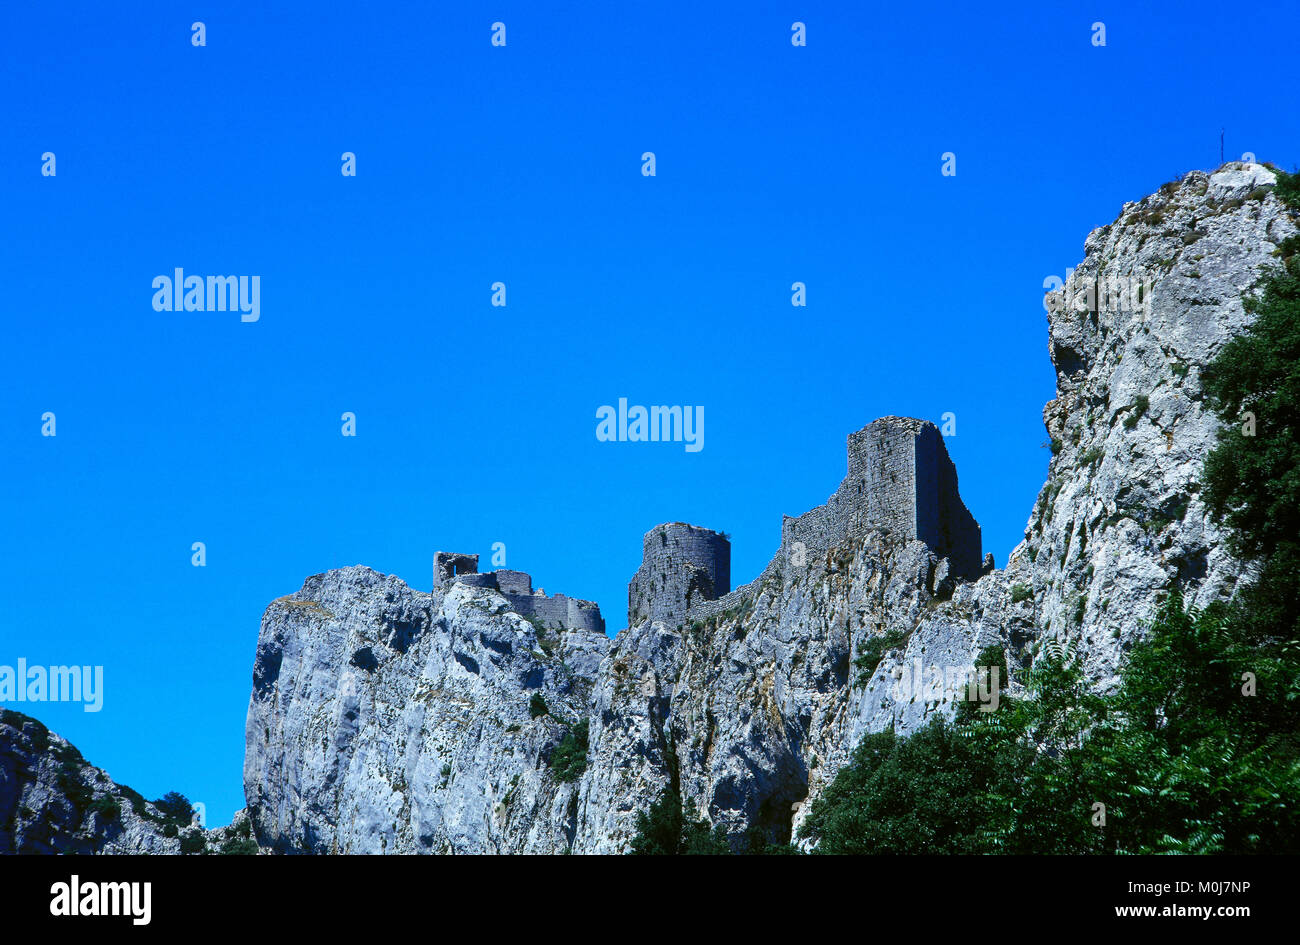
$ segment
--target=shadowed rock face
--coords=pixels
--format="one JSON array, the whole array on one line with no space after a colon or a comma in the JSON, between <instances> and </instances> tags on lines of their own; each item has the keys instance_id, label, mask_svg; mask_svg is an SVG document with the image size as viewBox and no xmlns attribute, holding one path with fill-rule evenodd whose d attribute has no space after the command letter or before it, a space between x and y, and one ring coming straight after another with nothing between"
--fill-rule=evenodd
<instances>
[{"instance_id":1,"label":"shadowed rock face","mask_svg":"<svg viewBox=\"0 0 1300 945\"><path fill-rule=\"evenodd\" d=\"M542 639L496 589L459 583L429 596L362 567L310 578L302 591L270 606L263 620L249 713L244 783L262 841L289 851L622 852L634 831L635 819L674 778L690 812L726 826L736 840L755 824L772 840L786 840L864 734L890 727L905 733L952 709L951 699L899 698L894 675L905 666L968 668L984 646L1002 644L1012 668L1026 663L1046 633L1078 648L1094 686L1109 687L1122 654L1141 636L1160 592L1177 583L1198 604L1230 594L1241 573L1199 500L1198 479L1218 423L1201 402L1200 369L1249 321L1240 300L1296 223L1268 190L1275 176L1259 165L1230 164L1210 176L1199 172L1123 210L1118 221L1089 235L1085 258L1053 300L1048 347L1057 369L1057 395L1043 415L1057 449L1023 541L1002 571L981 568L978 526L957 495L956 473L932 424L886 417L850 437L849 472L827 504L783 523L780 551L756 579L733 591L719 577L716 541L678 589L639 571L630 590L630 626L613 641L578 631ZM577 781L559 782L548 764L565 732L580 718L590 722L586 770ZM1141 305L1117 304L1099 286L1113 277L1142 285ZM531 694L541 693L551 714L530 718ZM884 633L896 644L874 660Z\"/></svg>"}]
</instances>

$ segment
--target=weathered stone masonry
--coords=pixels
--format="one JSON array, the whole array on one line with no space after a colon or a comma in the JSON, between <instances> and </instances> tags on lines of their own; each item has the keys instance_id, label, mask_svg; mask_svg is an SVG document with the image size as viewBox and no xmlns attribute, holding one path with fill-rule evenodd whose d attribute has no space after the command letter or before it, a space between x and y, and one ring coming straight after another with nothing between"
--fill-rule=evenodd
<instances>
[{"instance_id":1,"label":"weathered stone masonry","mask_svg":"<svg viewBox=\"0 0 1300 945\"><path fill-rule=\"evenodd\" d=\"M549 597L542 588L533 589L530 575L524 572L504 569L482 573L477 572L478 555L439 552L434 555L434 583L436 589L444 589L454 582L496 590L509 601L512 610L524 617L538 620L547 627L586 631L604 634L605 624L597 604L590 601L572 598L559 593Z\"/></svg>"},{"instance_id":2,"label":"weathered stone masonry","mask_svg":"<svg viewBox=\"0 0 1300 945\"><path fill-rule=\"evenodd\" d=\"M846 545L872 529L886 529L903 541L920 540L948 562L948 575L976 579L982 572L980 527L959 498L956 471L937 428L930 422L910 418L884 417L848 436L848 473L828 502L798 517L783 517L781 561L791 561L796 553L814 557ZM731 593L730 542L724 533L676 521L660 525L643 535L643 561L628 586L628 626L654 620L674 629L738 603L747 588ZM529 574L505 569L479 574L478 555L439 552L434 555L434 582L439 589L455 583L494 589L506 597L515 612L550 626L604 633L605 625L596 603L533 589Z\"/></svg>"},{"instance_id":3,"label":"weathered stone masonry","mask_svg":"<svg viewBox=\"0 0 1300 945\"><path fill-rule=\"evenodd\" d=\"M643 536L643 561L629 585L628 626L635 626L647 620L660 620L672 629L681 624L690 608L697 603L718 598L730 592L730 542L723 533L678 522L659 525Z\"/></svg>"},{"instance_id":4,"label":"weathered stone masonry","mask_svg":"<svg viewBox=\"0 0 1300 945\"><path fill-rule=\"evenodd\" d=\"M951 575L976 579L982 571L980 527L959 497L956 471L937 428L932 423L912 418L884 417L848 436L848 474L827 503L797 518L786 517L783 523L782 556L786 561L796 542L802 542L805 553L818 554L842 545L873 527L886 528L903 540L922 540L940 557L949 558Z\"/></svg>"},{"instance_id":5,"label":"weathered stone masonry","mask_svg":"<svg viewBox=\"0 0 1300 945\"><path fill-rule=\"evenodd\" d=\"M848 473L828 502L798 517L783 517L781 553L755 581L730 593L730 544L722 534L682 523L664 524L648 532L643 541L643 563L629 585L629 626L657 619L670 628L713 616L739 603L782 562L812 558L850 543L872 529L888 529L897 539L924 541L939 557L948 559L948 575L975 580L983 571L980 527L959 497L956 471L935 425L914 418L884 417L848 436Z\"/></svg>"}]
</instances>

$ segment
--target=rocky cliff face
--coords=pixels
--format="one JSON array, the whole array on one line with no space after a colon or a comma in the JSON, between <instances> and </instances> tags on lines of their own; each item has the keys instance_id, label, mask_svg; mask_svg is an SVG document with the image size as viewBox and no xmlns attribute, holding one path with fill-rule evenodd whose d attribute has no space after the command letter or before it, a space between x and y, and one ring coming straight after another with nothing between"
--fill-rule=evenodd
<instances>
[{"instance_id":1,"label":"rocky cliff face","mask_svg":"<svg viewBox=\"0 0 1300 945\"><path fill-rule=\"evenodd\" d=\"M312 576L298 593L272 603L262 621L246 730L245 791L260 838L279 851L325 853L467 853L562 852L573 843L577 784L560 780L549 764L565 736L585 717L591 689L590 672L609 644L603 633L540 629L511 610L499 591L457 583L429 595L362 566Z\"/></svg>"},{"instance_id":2,"label":"rocky cliff face","mask_svg":"<svg viewBox=\"0 0 1300 945\"><path fill-rule=\"evenodd\" d=\"M771 842L789 840L807 804L833 777L863 734L888 728L909 732L971 694L952 681L986 645L1002 644L1013 668L1030 660L1046 636L1077 649L1094 684L1105 689L1162 592L1177 584L1198 604L1230 594L1241 574L1198 498L1198 477L1217 425L1201 399L1199 371L1248 320L1240 300L1296 223L1270 191L1275 176L1263 166L1231 164L1210 175L1198 172L1123 210L1119 220L1088 235L1084 260L1050 301L1049 339L1059 390L1043 414L1055 455L1023 541L1004 568L977 576L901 530L835 520L836 498L809 520L834 541L796 551L783 528L782 549L756 580L679 622L638 618L610 644L595 634L541 635L494 590L457 585L428 595L362 567L312 577L300 592L271 605L263 621L247 728L246 792L259 837L278 849L320 852L621 852L634 832L634 820L671 782L691 813L725 825L738 844L752 827ZM560 781L550 764L563 737L583 718L591 725L586 770L577 781ZM549 715L530 717L533 694L545 700Z\"/></svg>"},{"instance_id":3,"label":"rocky cliff face","mask_svg":"<svg viewBox=\"0 0 1300 945\"><path fill-rule=\"evenodd\" d=\"M79 854L110 853L179 853L179 840L163 837L160 824L148 818L151 809L136 795L118 785L102 771L86 763L78 750L38 721L15 712L5 711L0 717L0 853Z\"/></svg>"},{"instance_id":4,"label":"rocky cliff face","mask_svg":"<svg viewBox=\"0 0 1300 945\"><path fill-rule=\"evenodd\" d=\"M1090 677L1103 685L1113 682L1116 666L1154 609L1159 593L1177 583L1198 606L1231 595L1242 569L1225 551L1217 525L1207 518L1199 493L1200 467L1214 444L1218 421L1203 402L1199 373L1229 339L1249 324L1241 299L1270 263L1275 246L1297 230L1294 218L1271 192L1277 176L1261 165L1230 163L1211 176L1197 171L1137 203L1126 203L1117 221L1088 235L1085 258L1054 300L1048 345L1057 374L1057 396L1044 409L1044 421L1055 448L1047 481L1009 569L1032 590L1038 623L1044 632L1077 645ZM1146 285L1140 304L1121 304L1104 287Z\"/></svg>"},{"instance_id":5,"label":"rocky cliff face","mask_svg":"<svg viewBox=\"0 0 1300 945\"><path fill-rule=\"evenodd\" d=\"M165 814L130 788L115 782L106 772L89 764L72 744L50 731L37 720L13 711L0 711L0 854L181 854L183 838L189 839L186 852L219 852L230 840L249 837L244 812L238 813L230 826L209 830L191 827L168 828Z\"/></svg>"}]
</instances>

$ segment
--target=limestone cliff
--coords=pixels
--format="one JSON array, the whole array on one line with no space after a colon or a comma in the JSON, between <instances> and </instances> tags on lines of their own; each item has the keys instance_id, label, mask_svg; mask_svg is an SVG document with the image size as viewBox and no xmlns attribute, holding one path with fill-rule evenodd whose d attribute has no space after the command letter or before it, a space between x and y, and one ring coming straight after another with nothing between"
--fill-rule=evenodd
<instances>
[{"instance_id":1,"label":"limestone cliff","mask_svg":"<svg viewBox=\"0 0 1300 945\"><path fill-rule=\"evenodd\" d=\"M591 682L579 669L596 665L608 644L605 634L582 629L549 629L510 610L510 603L496 587L453 582L426 594L362 566L310 577L299 592L272 603L263 618L246 729L245 790L260 839L281 852L348 853L449 853L562 852L572 844L577 784L562 779L550 766L556 750L586 714Z\"/></svg>"},{"instance_id":2,"label":"limestone cliff","mask_svg":"<svg viewBox=\"0 0 1300 945\"><path fill-rule=\"evenodd\" d=\"M1097 688L1109 687L1125 651L1140 637L1160 593L1177 584L1198 604L1229 595L1242 574L1198 498L1198 477L1217 425L1200 398L1200 370L1249 319L1240 301L1297 223L1270 191L1276 177L1264 166L1229 164L1212 174L1197 172L1122 210L1119 220L1088 235L1084 259L1049 301L1049 350L1057 371L1057 395L1043 412L1054 456L1022 542L1002 571L980 559L979 528L958 495L956 473L932 424L888 417L849 437L848 474L826 505L783 523L778 554L753 582L732 591L725 536L677 522L645 536L645 561L630 585L629 627L609 644L598 634L554 631L548 640L495 587L454 582L427 595L362 567L323 574L269 608L263 622L247 731L246 791L262 841L285 850L368 852L621 852L634 832L635 816L673 783L692 814L725 826L738 845L752 828L771 842L789 840L807 802L829 782L863 734L889 727L907 733L966 693L899 689L912 669L967 667L984 646L1002 644L1013 668L1030 660L1046 636L1076 648ZM563 738L583 718L590 724L585 770L577 781L560 781L549 764ZM532 695L543 698L550 714L530 718Z\"/></svg>"}]
</instances>

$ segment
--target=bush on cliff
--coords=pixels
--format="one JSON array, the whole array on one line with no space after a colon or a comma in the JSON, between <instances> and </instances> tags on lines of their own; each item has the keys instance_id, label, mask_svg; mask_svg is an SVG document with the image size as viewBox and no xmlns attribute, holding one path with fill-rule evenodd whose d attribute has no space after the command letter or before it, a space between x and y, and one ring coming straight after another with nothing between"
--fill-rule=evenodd
<instances>
[{"instance_id":1,"label":"bush on cliff","mask_svg":"<svg viewBox=\"0 0 1300 945\"><path fill-rule=\"evenodd\" d=\"M575 781L585 772L589 745L589 720L584 718L565 734L553 753L550 766L558 781L565 783Z\"/></svg>"},{"instance_id":2,"label":"bush on cliff","mask_svg":"<svg viewBox=\"0 0 1300 945\"><path fill-rule=\"evenodd\" d=\"M190 826L192 819L192 804L185 795L175 791L171 791L152 803L162 816L165 823L171 823L181 828Z\"/></svg>"},{"instance_id":3,"label":"bush on cliff","mask_svg":"<svg viewBox=\"0 0 1300 945\"><path fill-rule=\"evenodd\" d=\"M651 806L648 812L639 812L636 819L637 832L631 843L630 852L635 855L726 855L731 853L724 828L720 825L712 830L705 819L695 820L685 815L680 796L670 785Z\"/></svg>"}]
</instances>

